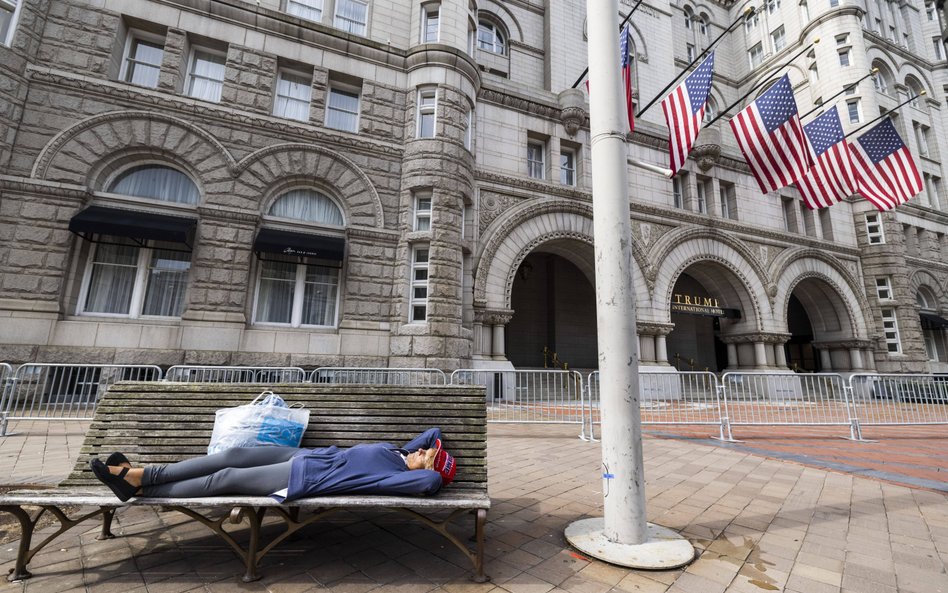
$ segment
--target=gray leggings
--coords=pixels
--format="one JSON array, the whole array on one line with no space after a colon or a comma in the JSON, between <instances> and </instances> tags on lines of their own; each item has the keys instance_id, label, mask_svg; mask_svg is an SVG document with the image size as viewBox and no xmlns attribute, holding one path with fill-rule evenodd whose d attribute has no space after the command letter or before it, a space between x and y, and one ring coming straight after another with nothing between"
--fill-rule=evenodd
<instances>
[{"instance_id":1,"label":"gray leggings","mask_svg":"<svg viewBox=\"0 0 948 593\"><path fill-rule=\"evenodd\" d=\"M142 481L142 495L150 497L202 497L232 494L265 496L288 486L292 458L300 449L292 447L267 446L263 447L235 448L218 453L166 465L145 466Z\"/></svg>"}]
</instances>

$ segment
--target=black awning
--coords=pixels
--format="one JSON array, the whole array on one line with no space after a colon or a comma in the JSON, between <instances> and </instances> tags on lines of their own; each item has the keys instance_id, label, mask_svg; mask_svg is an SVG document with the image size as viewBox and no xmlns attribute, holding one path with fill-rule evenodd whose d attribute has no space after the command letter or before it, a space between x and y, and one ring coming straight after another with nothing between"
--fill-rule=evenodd
<instances>
[{"instance_id":1,"label":"black awning","mask_svg":"<svg viewBox=\"0 0 948 593\"><path fill-rule=\"evenodd\" d=\"M93 234L112 235L136 239L140 241L155 240L182 243L190 246L191 233L196 225L196 219L158 214L150 212L112 208L101 206L91 206L80 212L72 218L69 224L69 230L91 242Z\"/></svg>"},{"instance_id":2,"label":"black awning","mask_svg":"<svg viewBox=\"0 0 948 593\"><path fill-rule=\"evenodd\" d=\"M919 313L921 325L923 329L940 329L948 327L948 320L937 315L923 312Z\"/></svg>"},{"instance_id":3,"label":"black awning","mask_svg":"<svg viewBox=\"0 0 948 593\"><path fill-rule=\"evenodd\" d=\"M279 254L302 257L311 257L319 259L342 262L344 255L345 239L341 237L334 237L299 233L269 228L261 228L254 242L253 249L258 254L264 253Z\"/></svg>"}]
</instances>

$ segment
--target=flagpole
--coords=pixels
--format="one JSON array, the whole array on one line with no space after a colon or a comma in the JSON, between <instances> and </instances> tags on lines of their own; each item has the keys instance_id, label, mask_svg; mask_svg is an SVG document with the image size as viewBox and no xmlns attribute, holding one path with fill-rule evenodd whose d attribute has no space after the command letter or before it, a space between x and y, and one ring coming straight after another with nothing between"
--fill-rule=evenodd
<instances>
[{"instance_id":1,"label":"flagpole","mask_svg":"<svg viewBox=\"0 0 948 593\"><path fill-rule=\"evenodd\" d=\"M621 32L624 26L628 22L643 0L638 0L629 13L619 25L619 31ZM573 84L571 88L576 88L587 74L589 70L588 65L581 74Z\"/></svg>"},{"instance_id":2,"label":"flagpole","mask_svg":"<svg viewBox=\"0 0 948 593\"><path fill-rule=\"evenodd\" d=\"M873 68L869 73L858 80L846 86L842 90L806 113L800 116L801 120L816 111L823 108L829 103L846 92L856 87L856 86L867 78L875 76L879 72L879 68Z\"/></svg>"},{"instance_id":3,"label":"flagpole","mask_svg":"<svg viewBox=\"0 0 948 593\"><path fill-rule=\"evenodd\" d=\"M861 126L845 135L846 138L875 123L894 114L897 109L905 105L918 98L927 94L927 91L923 90L921 92L909 98L896 106L892 109Z\"/></svg>"},{"instance_id":4,"label":"flagpole","mask_svg":"<svg viewBox=\"0 0 948 593\"><path fill-rule=\"evenodd\" d=\"M737 19L726 29L715 38L704 51L673 78L671 82L663 89L644 107L635 115L636 119L640 117L657 101L680 79L682 75L687 73L689 69L701 60L714 46L721 38L733 30L735 26L753 14L756 10L754 6L749 6L744 10L744 14Z\"/></svg>"},{"instance_id":5,"label":"flagpole","mask_svg":"<svg viewBox=\"0 0 948 593\"><path fill-rule=\"evenodd\" d=\"M726 108L703 127L708 127L713 124L722 117L729 111L742 102L755 91L769 81L769 79L765 79L749 90L746 94ZM819 38L815 38L812 43L793 56L778 68L776 70L778 71L788 66L796 59L813 47L811 46L818 44L820 40Z\"/></svg>"}]
</instances>

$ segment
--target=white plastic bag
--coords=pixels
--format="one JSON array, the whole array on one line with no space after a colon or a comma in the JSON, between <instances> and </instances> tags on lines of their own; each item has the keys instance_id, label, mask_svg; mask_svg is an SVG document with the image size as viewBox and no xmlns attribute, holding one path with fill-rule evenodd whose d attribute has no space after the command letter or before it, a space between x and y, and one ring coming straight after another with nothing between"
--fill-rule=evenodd
<instances>
[{"instance_id":1,"label":"white plastic bag","mask_svg":"<svg viewBox=\"0 0 948 593\"><path fill-rule=\"evenodd\" d=\"M281 397L269 391L265 391L247 405L217 410L214 426L207 454L217 453L235 447L248 447L272 445L298 447L308 423L309 411L299 407L288 407Z\"/></svg>"}]
</instances>

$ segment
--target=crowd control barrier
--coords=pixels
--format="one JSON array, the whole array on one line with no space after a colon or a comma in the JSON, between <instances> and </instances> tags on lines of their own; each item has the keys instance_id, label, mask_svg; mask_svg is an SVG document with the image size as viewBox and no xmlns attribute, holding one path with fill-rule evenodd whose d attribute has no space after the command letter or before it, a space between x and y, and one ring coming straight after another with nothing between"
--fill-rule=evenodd
<instances>
[{"instance_id":1,"label":"crowd control barrier","mask_svg":"<svg viewBox=\"0 0 948 593\"><path fill-rule=\"evenodd\" d=\"M446 385L446 376L444 372L438 369L420 368L369 368L347 367L319 367L310 374L309 381L315 383L361 384L378 385L416 386L431 385Z\"/></svg>"},{"instance_id":2,"label":"crowd control barrier","mask_svg":"<svg viewBox=\"0 0 948 593\"><path fill-rule=\"evenodd\" d=\"M206 383L298 383L305 382L307 374L302 368L294 367L222 366L187 365L177 365L169 368L165 375L165 380L173 382Z\"/></svg>"}]
</instances>

